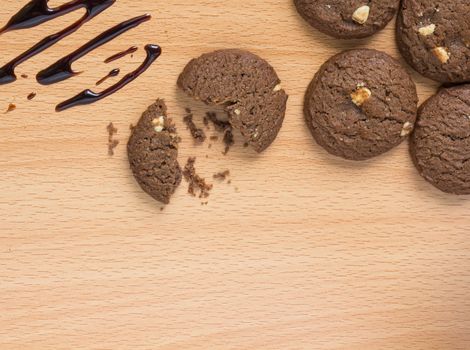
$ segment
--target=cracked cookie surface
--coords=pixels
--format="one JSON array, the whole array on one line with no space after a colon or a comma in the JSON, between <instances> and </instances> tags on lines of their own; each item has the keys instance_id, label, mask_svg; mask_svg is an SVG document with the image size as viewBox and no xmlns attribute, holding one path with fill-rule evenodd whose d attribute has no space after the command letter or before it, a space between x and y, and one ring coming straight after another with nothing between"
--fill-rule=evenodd
<instances>
[{"instance_id":1,"label":"cracked cookie surface","mask_svg":"<svg viewBox=\"0 0 470 350\"><path fill-rule=\"evenodd\" d=\"M287 95L280 85L280 81L273 67L263 59L247 51L236 49L227 49L208 53L190 61L184 69L178 80L178 86L188 95L209 105L224 105L229 117L229 123L235 128L239 130L247 142L258 152L264 151L275 139L278 134L283 122L286 109Z\"/></svg>"},{"instance_id":2,"label":"cracked cookie surface","mask_svg":"<svg viewBox=\"0 0 470 350\"><path fill-rule=\"evenodd\" d=\"M137 125L132 129L132 133L127 146L129 162L134 176L143 190L155 199L165 204L169 203L171 197L181 182L182 176L182 172L179 164L177 160L179 138L176 133L176 129L172 121L167 115L167 109L163 100L157 100L154 104L150 106L143 114Z\"/></svg>"},{"instance_id":3,"label":"cracked cookie surface","mask_svg":"<svg viewBox=\"0 0 470 350\"><path fill-rule=\"evenodd\" d=\"M365 49L345 51L329 59L318 71L307 90L304 105L304 113L307 124L315 140L330 153L350 160L364 160L383 154L399 144L411 133L416 119L418 98L415 85L406 71L400 66L398 62L386 54L375 50Z\"/></svg>"},{"instance_id":4,"label":"cracked cookie surface","mask_svg":"<svg viewBox=\"0 0 470 350\"><path fill-rule=\"evenodd\" d=\"M436 95L426 101L420 108L416 128L411 139L411 153L415 164L419 172L425 179L436 187L445 192L461 195L470 194L470 84L440 90Z\"/></svg>"},{"instance_id":5,"label":"cracked cookie surface","mask_svg":"<svg viewBox=\"0 0 470 350\"><path fill-rule=\"evenodd\" d=\"M392 20L398 9L400 0L344 0L340 1L336 0L294 0L297 10L304 19L312 26L324 33L333 37L343 39L364 38L372 35L385 27Z\"/></svg>"},{"instance_id":6,"label":"cracked cookie surface","mask_svg":"<svg viewBox=\"0 0 470 350\"><path fill-rule=\"evenodd\" d=\"M397 22L397 42L402 55L413 68L426 77L444 83L461 83L470 82L470 1L466 0L439 1L434 0L403 0Z\"/></svg>"}]
</instances>

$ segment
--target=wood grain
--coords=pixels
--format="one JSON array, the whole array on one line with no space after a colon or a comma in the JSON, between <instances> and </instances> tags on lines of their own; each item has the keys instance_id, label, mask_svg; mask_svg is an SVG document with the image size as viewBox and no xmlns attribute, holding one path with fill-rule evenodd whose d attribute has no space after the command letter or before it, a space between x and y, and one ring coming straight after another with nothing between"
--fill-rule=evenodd
<instances>
[{"instance_id":1,"label":"wood grain","mask_svg":"<svg viewBox=\"0 0 470 350\"><path fill-rule=\"evenodd\" d=\"M346 349L350 350L389 349L470 349L470 198L444 195L421 179L411 164L406 144L375 160L359 164L333 158L314 143L302 119L303 93L314 73L328 57L346 48L367 47L381 49L399 58L394 41L393 23L372 39L348 42L333 40L308 27L296 13L292 1L264 0L223 1L195 0L121 0L69 38L17 69L19 74L26 73L30 77L0 88L0 107L5 109L11 101L19 107L0 117L0 349L264 349ZM220 142L195 147L182 122L184 107L191 106L200 119L205 109L176 91L175 80L188 60L204 52L225 47L247 48L267 59L276 68L290 96L285 124L275 144L260 157L242 146L242 141L225 157ZM231 169L232 184L216 183L207 207L186 194L186 184L181 185L171 205L160 211L160 206L139 190L128 169L125 149L130 123L135 123L144 109L158 97L164 97L184 139L180 154L182 163L190 155L198 156L197 169L207 179L220 170ZM111 65L101 63L108 56L137 43L140 47L147 43L159 43L165 52L156 64L132 85L101 103L56 114L54 105L82 90L119 65L123 73L131 70L142 61L144 50ZM149 11L154 19L76 62L74 69L84 71L83 75L48 88L35 84L34 73L118 22ZM81 15L77 12L34 29L0 36L2 63ZM119 129L117 137L121 142L114 157L108 158L106 125L112 120ZM4 23L26 1L2 0L0 23ZM413 72L422 101L435 91L437 85ZM26 96L33 91L38 95L28 102Z\"/></svg>"}]
</instances>

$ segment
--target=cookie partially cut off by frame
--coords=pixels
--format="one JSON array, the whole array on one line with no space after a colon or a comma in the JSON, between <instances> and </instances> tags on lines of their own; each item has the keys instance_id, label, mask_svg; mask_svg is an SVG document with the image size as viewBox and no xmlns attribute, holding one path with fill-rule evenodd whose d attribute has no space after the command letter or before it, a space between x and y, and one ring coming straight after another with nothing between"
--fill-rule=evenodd
<instances>
[{"instance_id":1,"label":"cookie partially cut off by frame","mask_svg":"<svg viewBox=\"0 0 470 350\"><path fill-rule=\"evenodd\" d=\"M247 51L236 49L226 49L205 54L189 62L179 77L178 86L188 95L209 105L223 105L228 115L228 120L232 127L239 130L247 143L258 152L262 152L272 144L281 129L285 114L288 96L282 88L278 77L273 67L263 59Z\"/></svg>"},{"instance_id":2,"label":"cookie partially cut off by frame","mask_svg":"<svg viewBox=\"0 0 470 350\"><path fill-rule=\"evenodd\" d=\"M181 182L182 176L182 172L179 164L177 160L179 138L176 133L176 129L172 121L167 115L167 109L163 100L156 100L143 114L137 125L133 128L132 133L127 146L129 163L134 176L141 188L147 193L155 199L165 204L169 203L172 196Z\"/></svg>"},{"instance_id":3,"label":"cookie partially cut off by frame","mask_svg":"<svg viewBox=\"0 0 470 350\"><path fill-rule=\"evenodd\" d=\"M405 59L413 68L426 77L442 83L461 83L470 82L470 0L453 0L449 1L431 0L403 0L397 22L397 41L400 51Z\"/></svg>"},{"instance_id":4,"label":"cookie partially cut off by frame","mask_svg":"<svg viewBox=\"0 0 470 350\"><path fill-rule=\"evenodd\" d=\"M294 0L295 5L300 15L312 26L322 32L335 38L346 39L362 38L370 36L376 33L382 29L392 20L398 9L400 0L298 0Z\"/></svg>"},{"instance_id":5,"label":"cookie partially cut off by frame","mask_svg":"<svg viewBox=\"0 0 470 350\"><path fill-rule=\"evenodd\" d=\"M470 84L448 88L444 88L425 102L420 108L416 128L411 139L411 152L415 165L422 176L429 182L442 191L459 195L470 195Z\"/></svg>"},{"instance_id":6,"label":"cookie partially cut off by frame","mask_svg":"<svg viewBox=\"0 0 470 350\"><path fill-rule=\"evenodd\" d=\"M351 160L365 160L383 154L398 145L411 133L416 119L418 98L416 88L411 78L395 59L380 51L368 49L357 49L343 52L329 59L316 74L306 93L304 108L305 120L315 140L331 154Z\"/></svg>"}]
</instances>

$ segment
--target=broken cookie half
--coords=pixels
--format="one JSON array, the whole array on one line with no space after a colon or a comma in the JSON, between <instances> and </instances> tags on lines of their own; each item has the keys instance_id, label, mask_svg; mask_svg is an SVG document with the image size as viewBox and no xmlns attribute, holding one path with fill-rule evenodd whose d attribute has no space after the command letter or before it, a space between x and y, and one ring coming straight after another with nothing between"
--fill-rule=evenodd
<instances>
[{"instance_id":1,"label":"broken cookie half","mask_svg":"<svg viewBox=\"0 0 470 350\"><path fill-rule=\"evenodd\" d=\"M263 59L247 51L236 49L227 49L205 54L189 62L178 79L178 86L190 96L209 105L223 105L229 117L229 122L233 128L238 129L246 140L257 152L261 152L270 146L278 134L284 119L288 96L282 88L278 77L273 67Z\"/></svg>"},{"instance_id":2,"label":"broken cookie half","mask_svg":"<svg viewBox=\"0 0 470 350\"><path fill-rule=\"evenodd\" d=\"M154 104L150 106L143 114L137 125L133 128L132 133L127 146L128 152L129 163L135 178L143 190L155 199L165 204L170 203L170 198L174 193L181 182L182 176L182 172L179 164L177 160L179 138L176 133L176 129L172 121L167 115L167 109L163 100L157 100Z\"/></svg>"}]
</instances>

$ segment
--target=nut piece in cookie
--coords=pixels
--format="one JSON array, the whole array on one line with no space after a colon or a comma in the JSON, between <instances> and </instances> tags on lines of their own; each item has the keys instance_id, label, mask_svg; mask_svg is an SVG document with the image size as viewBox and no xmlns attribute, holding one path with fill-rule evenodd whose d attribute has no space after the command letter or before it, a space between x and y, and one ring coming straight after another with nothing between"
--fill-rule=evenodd
<instances>
[{"instance_id":1,"label":"nut piece in cookie","mask_svg":"<svg viewBox=\"0 0 470 350\"><path fill-rule=\"evenodd\" d=\"M442 47L437 47L433 49L432 50L433 54L437 57L440 62L444 64L447 63L450 58L450 54L448 50L446 48Z\"/></svg>"},{"instance_id":2,"label":"nut piece in cookie","mask_svg":"<svg viewBox=\"0 0 470 350\"><path fill-rule=\"evenodd\" d=\"M363 105L372 95L372 92L366 87L358 84L357 88L351 95L352 102L359 107Z\"/></svg>"},{"instance_id":3,"label":"nut piece in cookie","mask_svg":"<svg viewBox=\"0 0 470 350\"><path fill-rule=\"evenodd\" d=\"M430 24L419 28L419 34L423 36L428 36L433 34L436 28L437 27L433 24Z\"/></svg>"},{"instance_id":4,"label":"nut piece in cookie","mask_svg":"<svg viewBox=\"0 0 470 350\"><path fill-rule=\"evenodd\" d=\"M155 199L165 204L169 203L171 197L181 182L182 174L181 169L177 160L179 139L171 119L167 117L167 112L165 104L163 100L158 100L153 104L143 114L137 125L132 129L132 133L127 146L129 162L134 176L143 190Z\"/></svg>"},{"instance_id":5,"label":"nut piece in cookie","mask_svg":"<svg viewBox=\"0 0 470 350\"><path fill-rule=\"evenodd\" d=\"M360 7L355 10L352 16L352 18L356 23L361 24L365 24L367 21L369 17L370 11L370 7L366 5Z\"/></svg>"},{"instance_id":6,"label":"nut piece in cookie","mask_svg":"<svg viewBox=\"0 0 470 350\"><path fill-rule=\"evenodd\" d=\"M305 120L316 142L331 154L351 160L365 160L383 154L403 142L403 136L414 123L416 118L418 98L415 84L404 68L395 60L383 52L366 49L345 51L333 57L324 64L316 74L306 93L304 107Z\"/></svg>"},{"instance_id":7,"label":"nut piece in cookie","mask_svg":"<svg viewBox=\"0 0 470 350\"><path fill-rule=\"evenodd\" d=\"M282 88L280 81L273 67L263 59L247 51L236 49L228 49L208 53L190 61L181 74L178 80L178 86L190 96L209 105L223 105L229 117L228 121L234 129L238 129L246 140L257 152L261 152L268 148L275 139L283 123L288 96Z\"/></svg>"},{"instance_id":8,"label":"nut piece in cookie","mask_svg":"<svg viewBox=\"0 0 470 350\"><path fill-rule=\"evenodd\" d=\"M411 139L410 149L414 163L420 174L429 182L442 191L460 195L470 195L470 103L470 84L448 88L443 88L435 95L430 98L420 107L417 123Z\"/></svg>"}]
</instances>

